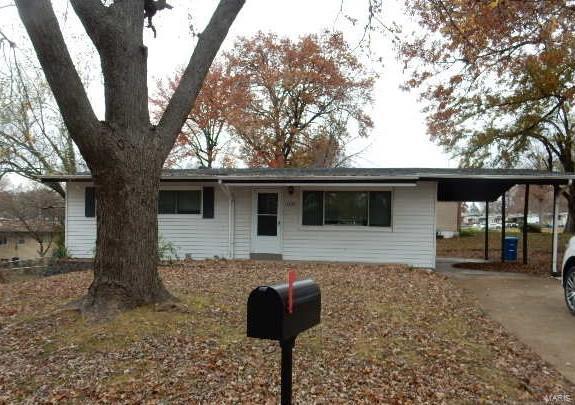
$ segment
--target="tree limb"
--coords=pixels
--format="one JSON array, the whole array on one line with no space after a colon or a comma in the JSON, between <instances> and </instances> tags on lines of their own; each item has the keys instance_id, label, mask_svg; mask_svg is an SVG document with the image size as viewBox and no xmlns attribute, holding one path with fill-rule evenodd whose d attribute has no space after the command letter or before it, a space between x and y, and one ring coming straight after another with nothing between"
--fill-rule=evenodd
<instances>
[{"instance_id":1,"label":"tree limb","mask_svg":"<svg viewBox=\"0 0 575 405\"><path fill-rule=\"evenodd\" d=\"M99 49L104 36L109 37L117 34L105 16L111 11L102 4L100 0L70 0L71 4L82 23L88 35L96 47Z\"/></svg>"},{"instance_id":2,"label":"tree limb","mask_svg":"<svg viewBox=\"0 0 575 405\"><path fill-rule=\"evenodd\" d=\"M220 1L205 30L200 36L194 51L177 87L158 125L159 134L162 138L161 145L165 156L168 155L187 117L201 88L204 79L212 63L234 20L244 4L246 0L220 0Z\"/></svg>"},{"instance_id":3,"label":"tree limb","mask_svg":"<svg viewBox=\"0 0 575 405\"><path fill-rule=\"evenodd\" d=\"M24 24L35 49L42 67L71 135L81 149L87 150L92 143L92 136L100 125L87 96L85 89L75 68L67 48L52 6L49 0L15 0L22 21Z\"/></svg>"}]
</instances>

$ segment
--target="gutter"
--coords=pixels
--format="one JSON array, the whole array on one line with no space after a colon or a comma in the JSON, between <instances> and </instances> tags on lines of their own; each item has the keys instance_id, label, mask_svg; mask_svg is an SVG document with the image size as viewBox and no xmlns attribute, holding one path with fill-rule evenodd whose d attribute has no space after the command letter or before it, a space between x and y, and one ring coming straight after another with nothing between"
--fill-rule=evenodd
<instances>
[{"instance_id":1,"label":"gutter","mask_svg":"<svg viewBox=\"0 0 575 405\"><path fill-rule=\"evenodd\" d=\"M222 180L218 180L218 183L222 191L228 198L228 254L229 259L234 259L235 254L234 250L234 246L235 240L234 241L235 227L235 200L233 194L227 185L222 182Z\"/></svg>"}]
</instances>

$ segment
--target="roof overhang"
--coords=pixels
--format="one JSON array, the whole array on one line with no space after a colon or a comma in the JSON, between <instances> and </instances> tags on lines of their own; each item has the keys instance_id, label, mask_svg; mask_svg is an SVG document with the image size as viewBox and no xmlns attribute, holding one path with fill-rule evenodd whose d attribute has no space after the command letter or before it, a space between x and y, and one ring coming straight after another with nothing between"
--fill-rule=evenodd
<instances>
[{"instance_id":1,"label":"roof overhang","mask_svg":"<svg viewBox=\"0 0 575 405\"><path fill-rule=\"evenodd\" d=\"M307 169L290 171L289 169L262 169L255 173L249 169L210 170L198 170L166 171L161 178L161 182L217 183L233 187L277 187L282 186L313 187L319 185L323 187L401 187L412 186L420 182L437 182L437 200L442 201L495 201L506 191L515 185L526 184L559 186L568 184L575 179L575 173L560 173L525 170L509 170L487 169L474 170L460 169L347 169L332 169L329 173L324 169ZM48 175L39 177L44 182L91 182L93 177L88 173L72 175Z\"/></svg>"}]
</instances>

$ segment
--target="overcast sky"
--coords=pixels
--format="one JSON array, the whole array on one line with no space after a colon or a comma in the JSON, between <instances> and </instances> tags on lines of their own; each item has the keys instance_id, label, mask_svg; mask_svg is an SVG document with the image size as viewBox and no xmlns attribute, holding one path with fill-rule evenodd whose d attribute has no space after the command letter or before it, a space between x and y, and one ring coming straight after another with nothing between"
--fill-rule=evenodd
<instances>
[{"instance_id":1,"label":"overcast sky","mask_svg":"<svg viewBox=\"0 0 575 405\"><path fill-rule=\"evenodd\" d=\"M425 119L415 93L405 93L397 87L405 80L401 63L396 60L390 39L377 35L372 41L373 51L383 57L383 65L376 64L380 75L374 90L375 101L371 114L375 125L369 139L354 141L350 146L350 152L366 149L361 157L355 161L355 165L365 167L455 167L457 163L430 141L425 129ZM222 49L230 48L238 36L250 36L259 30L275 32L280 35L296 38L303 34L320 32L324 29L337 29L343 31L346 38L352 44L358 43L361 27L353 27L340 12L340 0L292 0L288 1L248 0L232 27ZM175 9L159 13L154 20L159 36L154 40L150 30L146 30L145 41L149 49L149 74L151 91L155 79L173 75L177 68L185 64L190 57L194 45L189 28L190 19L197 32L203 29L216 5L217 0L170 0ZM87 41L72 11L68 9L69 17L63 24L66 37L70 42ZM385 22L397 21L405 23L399 0L385 0ZM344 14L349 14L363 19L367 13L367 0L345 0ZM96 84L89 92L95 109L100 116L103 111L102 88ZM16 30L19 24L13 9L1 9L0 19L5 25L8 20ZM84 53L79 59L86 60L86 54L92 52L87 44L76 48ZM58 10L64 11L67 3L62 0L53 0ZM99 60L94 55L89 65L96 66ZM98 72L91 71L93 76L97 76ZM73 57L78 53L73 49Z\"/></svg>"}]
</instances>

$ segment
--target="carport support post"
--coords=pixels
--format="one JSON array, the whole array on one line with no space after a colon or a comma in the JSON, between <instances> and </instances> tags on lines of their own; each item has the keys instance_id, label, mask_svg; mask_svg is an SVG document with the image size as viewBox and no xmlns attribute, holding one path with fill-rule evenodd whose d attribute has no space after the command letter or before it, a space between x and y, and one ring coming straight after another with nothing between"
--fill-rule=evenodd
<instances>
[{"instance_id":1,"label":"carport support post","mask_svg":"<svg viewBox=\"0 0 575 405\"><path fill-rule=\"evenodd\" d=\"M557 258L558 236L558 196L559 190L557 186L554 186L553 201L553 209L552 238L552 263L551 276L556 277L561 274L557 271Z\"/></svg>"},{"instance_id":2,"label":"carport support post","mask_svg":"<svg viewBox=\"0 0 575 405\"><path fill-rule=\"evenodd\" d=\"M506 220L506 192L503 192L502 197L501 212L502 218L501 239L501 262L505 262L505 252L504 250L505 246L505 242Z\"/></svg>"},{"instance_id":3,"label":"carport support post","mask_svg":"<svg viewBox=\"0 0 575 405\"><path fill-rule=\"evenodd\" d=\"M529 184L526 184L525 187L524 201L523 224L523 264L527 264L528 260L528 220L529 198Z\"/></svg>"},{"instance_id":4,"label":"carport support post","mask_svg":"<svg viewBox=\"0 0 575 405\"><path fill-rule=\"evenodd\" d=\"M292 401L292 366L293 362L292 355L292 351L295 344L295 338L290 338L292 339L282 340L280 343L282 353L281 356L281 405L291 405Z\"/></svg>"},{"instance_id":5,"label":"carport support post","mask_svg":"<svg viewBox=\"0 0 575 405\"><path fill-rule=\"evenodd\" d=\"M489 201L485 201L485 234L484 253L484 257L487 262L489 259L489 255L488 251L489 245L489 225L488 227L489 221Z\"/></svg>"}]
</instances>

